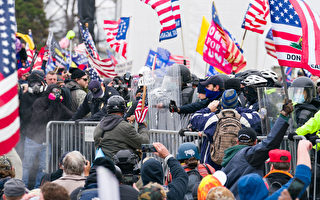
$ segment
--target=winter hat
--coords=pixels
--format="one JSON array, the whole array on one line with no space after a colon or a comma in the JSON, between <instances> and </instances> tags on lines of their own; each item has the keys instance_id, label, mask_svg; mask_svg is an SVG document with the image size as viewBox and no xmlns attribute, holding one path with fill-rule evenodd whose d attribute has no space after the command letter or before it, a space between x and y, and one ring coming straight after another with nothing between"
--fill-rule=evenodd
<instances>
[{"instance_id":1,"label":"winter hat","mask_svg":"<svg viewBox=\"0 0 320 200\"><path fill-rule=\"evenodd\" d=\"M18 197L24 195L27 191L25 185L22 180L14 178L12 178L5 183L4 188L4 194L8 197Z\"/></svg>"},{"instance_id":2,"label":"winter hat","mask_svg":"<svg viewBox=\"0 0 320 200\"><path fill-rule=\"evenodd\" d=\"M238 96L235 89L229 89L225 91L224 92L221 99L222 107L225 109L231 108L235 108L238 104Z\"/></svg>"},{"instance_id":3,"label":"winter hat","mask_svg":"<svg viewBox=\"0 0 320 200\"><path fill-rule=\"evenodd\" d=\"M240 85L241 81L241 80L237 78L232 78L225 81L225 88L226 90L231 89L235 89L238 93L241 89Z\"/></svg>"},{"instance_id":4,"label":"winter hat","mask_svg":"<svg viewBox=\"0 0 320 200\"><path fill-rule=\"evenodd\" d=\"M0 169L9 170L13 169L12 168L12 165L10 160L5 156L0 156Z\"/></svg>"},{"instance_id":5,"label":"winter hat","mask_svg":"<svg viewBox=\"0 0 320 200\"><path fill-rule=\"evenodd\" d=\"M88 86L88 89L92 92L93 96L93 98L99 98L103 93L103 91L101 87L101 83L97 80L94 80L90 81L90 82Z\"/></svg>"},{"instance_id":6,"label":"winter hat","mask_svg":"<svg viewBox=\"0 0 320 200\"><path fill-rule=\"evenodd\" d=\"M166 198L166 193L163 187L157 183L149 183L141 189L139 193L138 200L162 200Z\"/></svg>"},{"instance_id":7,"label":"winter hat","mask_svg":"<svg viewBox=\"0 0 320 200\"><path fill-rule=\"evenodd\" d=\"M198 189L198 200L206 200L207 195L210 189L214 187L221 186L223 186L226 182L227 178L226 174L222 171L218 170L220 171L216 171L213 175L209 175L203 178L200 183Z\"/></svg>"},{"instance_id":8,"label":"winter hat","mask_svg":"<svg viewBox=\"0 0 320 200\"><path fill-rule=\"evenodd\" d=\"M198 84L197 88L197 92L201 94L206 94L205 87L204 85L200 84ZM202 82L206 80L205 79L201 79L198 81Z\"/></svg>"},{"instance_id":9,"label":"winter hat","mask_svg":"<svg viewBox=\"0 0 320 200\"><path fill-rule=\"evenodd\" d=\"M157 160L153 158L150 158L142 164L141 171L141 176L143 183L143 185L147 185L150 182L155 182L160 184L163 185L163 169L161 163Z\"/></svg>"},{"instance_id":10,"label":"winter hat","mask_svg":"<svg viewBox=\"0 0 320 200\"><path fill-rule=\"evenodd\" d=\"M249 174L248 174L240 178L238 182L238 193L241 200L263 200L268 197L269 192L262 178L262 177L257 174L253 173Z\"/></svg>"},{"instance_id":11,"label":"winter hat","mask_svg":"<svg viewBox=\"0 0 320 200\"><path fill-rule=\"evenodd\" d=\"M257 137L257 134L254 129L246 127L245 127L241 129L240 129L238 133L238 141L244 143L248 143L256 141Z\"/></svg>"},{"instance_id":12,"label":"winter hat","mask_svg":"<svg viewBox=\"0 0 320 200\"><path fill-rule=\"evenodd\" d=\"M84 71L77 68L70 68L69 71L71 74L71 79L74 79L72 80L79 78L80 78L86 75L86 73Z\"/></svg>"},{"instance_id":13,"label":"winter hat","mask_svg":"<svg viewBox=\"0 0 320 200\"><path fill-rule=\"evenodd\" d=\"M207 195L206 200L235 200L235 198L232 192L225 187L218 186L218 187L211 188Z\"/></svg>"},{"instance_id":14,"label":"winter hat","mask_svg":"<svg viewBox=\"0 0 320 200\"><path fill-rule=\"evenodd\" d=\"M100 166L104 167L108 169L115 174L116 171L114 163L109 157L98 157L100 158L96 158L93 162L93 168L98 168L96 167Z\"/></svg>"}]
</instances>

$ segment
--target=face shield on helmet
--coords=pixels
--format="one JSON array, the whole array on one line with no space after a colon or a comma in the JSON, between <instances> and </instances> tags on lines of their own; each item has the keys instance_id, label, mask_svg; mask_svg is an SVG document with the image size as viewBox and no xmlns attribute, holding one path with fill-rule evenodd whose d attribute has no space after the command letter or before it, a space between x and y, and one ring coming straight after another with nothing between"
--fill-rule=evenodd
<instances>
[{"instance_id":1,"label":"face shield on helmet","mask_svg":"<svg viewBox=\"0 0 320 200\"><path fill-rule=\"evenodd\" d=\"M306 103L310 103L312 101L313 97L313 88L309 87L304 87L306 88L300 87L290 87L288 90L289 99L292 99L293 103L298 104Z\"/></svg>"}]
</instances>

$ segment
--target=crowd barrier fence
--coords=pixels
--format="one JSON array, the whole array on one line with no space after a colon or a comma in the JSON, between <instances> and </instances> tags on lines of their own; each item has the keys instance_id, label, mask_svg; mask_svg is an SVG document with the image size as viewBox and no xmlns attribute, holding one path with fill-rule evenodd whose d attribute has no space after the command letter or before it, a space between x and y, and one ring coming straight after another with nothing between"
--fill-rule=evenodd
<instances>
[{"instance_id":1,"label":"crowd barrier fence","mask_svg":"<svg viewBox=\"0 0 320 200\"><path fill-rule=\"evenodd\" d=\"M99 122L91 122L83 121L77 123L73 121L51 121L47 124L46 139L47 153L46 160L46 172L49 173L57 171L60 157L66 152L77 150L83 154L87 160L91 162L94 159L95 149L93 137L94 130L98 123ZM184 132L185 136L179 136L178 131L164 130L157 130L151 129L149 132L150 143L159 142L163 144L168 148L169 152L176 156L179 145L185 142L192 142L199 146L201 144L203 137L199 137L199 132ZM288 140L287 136L285 136L280 148L288 150L291 152L292 156L291 164L293 173L296 166L297 156L297 144L300 139L306 139L302 136L295 136L294 140L293 142ZM258 136L258 142L264 139L268 136ZM316 170L314 176L315 177L314 182L315 186L316 186ZM315 155L315 164L317 161L317 152ZM314 188L313 194L316 194L316 187ZM266 163L266 173L268 170L268 166ZM152 154L148 154L148 156L153 156ZM320 143L320 139L316 142Z\"/></svg>"}]
</instances>

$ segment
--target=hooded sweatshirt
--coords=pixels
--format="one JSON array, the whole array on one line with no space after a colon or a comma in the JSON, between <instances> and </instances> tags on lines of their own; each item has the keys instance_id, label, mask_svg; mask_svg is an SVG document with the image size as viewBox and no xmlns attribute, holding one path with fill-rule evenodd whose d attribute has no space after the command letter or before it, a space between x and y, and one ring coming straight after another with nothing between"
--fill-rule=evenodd
<instances>
[{"instance_id":1,"label":"hooded sweatshirt","mask_svg":"<svg viewBox=\"0 0 320 200\"><path fill-rule=\"evenodd\" d=\"M141 168L141 176L143 183L143 185L146 185L150 182L155 182L160 184L163 185L163 170L160 162L159 161L152 158L143 163L143 164Z\"/></svg>"},{"instance_id":2,"label":"hooded sweatshirt","mask_svg":"<svg viewBox=\"0 0 320 200\"><path fill-rule=\"evenodd\" d=\"M241 200L263 200L268 197L269 192L261 176L255 173L251 173L240 178L238 182L238 192L240 199Z\"/></svg>"}]
</instances>

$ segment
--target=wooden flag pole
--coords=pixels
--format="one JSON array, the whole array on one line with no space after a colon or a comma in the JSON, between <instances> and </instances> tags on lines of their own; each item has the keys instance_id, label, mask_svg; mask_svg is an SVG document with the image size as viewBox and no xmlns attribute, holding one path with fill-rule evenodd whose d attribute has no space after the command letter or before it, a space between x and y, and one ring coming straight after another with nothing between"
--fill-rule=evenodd
<instances>
[{"instance_id":1,"label":"wooden flag pole","mask_svg":"<svg viewBox=\"0 0 320 200\"><path fill-rule=\"evenodd\" d=\"M240 48L242 49L245 38L246 37L247 29L246 29L243 36Z\"/></svg>"},{"instance_id":2,"label":"wooden flag pole","mask_svg":"<svg viewBox=\"0 0 320 200\"><path fill-rule=\"evenodd\" d=\"M146 90L146 86L144 83L143 89L143 93L142 102L141 109L143 112L143 110L145 106Z\"/></svg>"},{"instance_id":3,"label":"wooden flag pole","mask_svg":"<svg viewBox=\"0 0 320 200\"><path fill-rule=\"evenodd\" d=\"M287 84L286 81L287 77L284 71L284 67L282 66L280 66L282 77L283 87L284 85L285 95L287 99L289 99L288 92Z\"/></svg>"}]
</instances>

